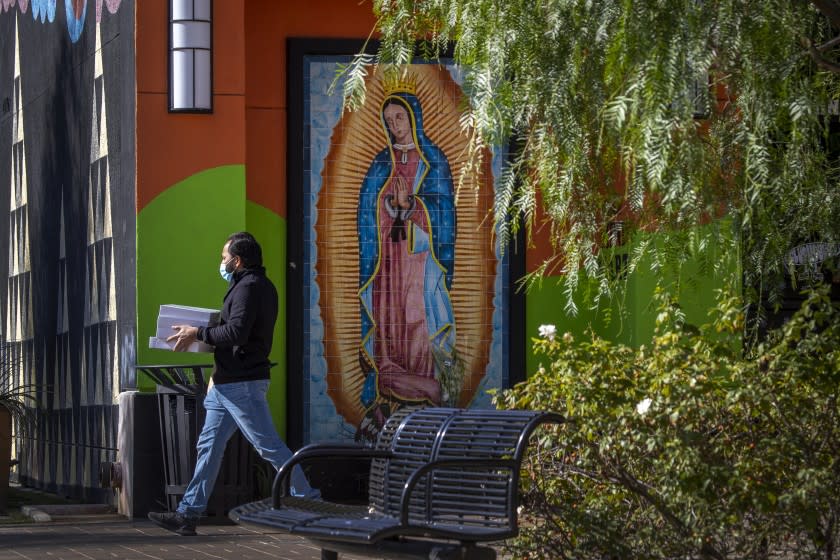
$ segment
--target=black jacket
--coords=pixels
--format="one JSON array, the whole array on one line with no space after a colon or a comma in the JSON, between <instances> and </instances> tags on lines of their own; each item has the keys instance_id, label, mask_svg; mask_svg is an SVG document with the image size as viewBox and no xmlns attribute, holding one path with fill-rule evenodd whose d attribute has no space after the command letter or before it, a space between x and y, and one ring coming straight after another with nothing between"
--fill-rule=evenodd
<instances>
[{"instance_id":1,"label":"black jacket","mask_svg":"<svg viewBox=\"0 0 840 560\"><path fill-rule=\"evenodd\" d=\"M263 266L239 271L235 273L224 299L218 327L199 327L198 339L214 346L215 368L212 381L217 384L245 381L269 379L270 375L269 353L271 349L273 333L278 313L278 296L275 287L265 274Z\"/></svg>"}]
</instances>

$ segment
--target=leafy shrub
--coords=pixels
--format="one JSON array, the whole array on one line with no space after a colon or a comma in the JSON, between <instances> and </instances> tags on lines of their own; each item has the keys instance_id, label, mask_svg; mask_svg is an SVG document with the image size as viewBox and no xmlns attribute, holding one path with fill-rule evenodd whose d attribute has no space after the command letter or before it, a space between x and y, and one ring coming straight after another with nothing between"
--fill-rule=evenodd
<instances>
[{"instance_id":1,"label":"leafy shrub","mask_svg":"<svg viewBox=\"0 0 840 560\"><path fill-rule=\"evenodd\" d=\"M840 309L822 292L814 294L786 325L745 355L740 344L743 319L737 298L721 298L710 323L699 328L686 324L679 308L662 295L653 343L636 349L597 338L576 341L568 334L556 338L550 330L533 344L547 362L529 380L496 396L497 407L557 410L571 420L562 429L541 432L523 477L522 531L508 546L516 558L767 558L786 553L788 558L834 558L840 555L840 410L837 399L840 388Z\"/></svg>"}]
</instances>

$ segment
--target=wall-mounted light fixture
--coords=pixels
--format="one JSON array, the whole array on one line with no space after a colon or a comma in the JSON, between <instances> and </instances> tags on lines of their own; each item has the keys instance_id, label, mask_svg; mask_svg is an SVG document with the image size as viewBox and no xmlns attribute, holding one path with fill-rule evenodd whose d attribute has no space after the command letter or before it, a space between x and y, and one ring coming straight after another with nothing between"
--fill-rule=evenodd
<instances>
[{"instance_id":1,"label":"wall-mounted light fixture","mask_svg":"<svg viewBox=\"0 0 840 560\"><path fill-rule=\"evenodd\" d=\"M212 112L213 107L212 44L212 0L170 0L169 69L170 81L169 112Z\"/></svg>"}]
</instances>

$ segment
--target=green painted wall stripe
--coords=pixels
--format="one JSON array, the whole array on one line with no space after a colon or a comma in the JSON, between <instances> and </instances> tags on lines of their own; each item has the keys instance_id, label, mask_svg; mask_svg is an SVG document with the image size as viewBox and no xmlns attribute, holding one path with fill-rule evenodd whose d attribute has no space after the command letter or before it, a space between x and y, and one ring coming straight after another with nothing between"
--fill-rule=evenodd
<instances>
[{"instance_id":1,"label":"green painted wall stripe","mask_svg":"<svg viewBox=\"0 0 840 560\"><path fill-rule=\"evenodd\" d=\"M277 214L258 204L248 201L246 205L246 215L247 229L255 236L262 246L264 262L268 276L274 283L279 293L279 313L272 346L271 361L277 364L272 370L272 381L269 388L268 398L275 424L280 432L285 437L287 406L286 327L286 303L287 221Z\"/></svg>"},{"instance_id":2,"label":"green painted wall stripe","mask_svg":"<svg viewBox=\"0 0 840 560\"><path fill-rule=\"evenodd\" d=\"M586 291L594 289L594 285L581 285L575 298L578 308L578 316L569 316L565 310L566 297L562 287L562 277L546 277L539 288L530 290L526 296L526 372L529 376L539 367L540 361L531 350L530 341L538 336L539 325L554 324L559 336L568 331L578 339L590 330L605 339L637 347L649 343L654 332L656 313L653 298L658 279L676 294L688 322L699 325L709 321L708 312L715 304L717 290L740 278L737 253L724 253L721 248L711 245L706 247L676 273L656 273L650 270L650 262L642 262L627 279L627 286L621 300L595 310L588 309L584 304ZM731 235L731 224L727 219L700 228L720 228L724 235ZM655 245L662 236L654 234L652 241ZM713 263L712 267L702 265L703 256L707 262Z\"/></svg>"},{"instance_id":3,"label":"green painted wall stripe","mask_svg":"<svg viewBox=\"0 0 840 560\"><path fill-rule=\"evenodd\" d=\"M285 428L286 391L285 352L285 267L286 223L284 219L264 207L246 200L245 165L231 165L204 170L172 186L153 200L137 215L137 303L138 365L213 363L212 354L176 353L148 348L148 337L154 336L160 304L180 304L214 308L219 308L227 286L218 273L222 247L226 238L233 232L247 230L254 234L263 247L264 259L268 274L278 288L282 310L275 333L271 359L279 365L273 368L269 400L276 424L280 430ZM153 390L153 383L138 375L138 389Z\"/></svg>"}]
</instances>

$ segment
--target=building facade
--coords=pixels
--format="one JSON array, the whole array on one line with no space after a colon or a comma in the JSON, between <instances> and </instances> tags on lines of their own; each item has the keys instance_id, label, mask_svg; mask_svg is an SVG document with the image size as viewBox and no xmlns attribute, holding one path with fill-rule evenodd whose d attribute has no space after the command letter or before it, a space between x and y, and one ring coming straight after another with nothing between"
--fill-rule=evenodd
<instances>
[{"instance_id":1,"label":"building facade","mask_svg":"<svg viewBox=\"0 0 840 560\"><path fill-rule=\"evenodd\" d=\"M524 271L540 262L540 248L500 247L492 227L493 192L504 158L504 146L485 154L481 169L466 185L458 183L466 152L460 122L462 70L450 63L413 65L407 78L370 73L365 109L342 113L339 71L363 46L375 23L370 5L342 0L313 0L304 4L279 0L64 0L1 0L0 7L0 178L0 213L9 225L0 229L0 333L5 367L15 368L17 382L37 386L37 427L16 439L19 478L25 484L93 501L113 500L112 490L101 487L97 472L124 454L120 417L121 393L154 390L153 382L136 373L136 365L209 363L212 355L178 354L149 348L160 304L180 304L217 309L226 288L217 271L222 244L230 233L247 229L262 243L266 268L285 301L275 334L270 399L277 426L294 446L323 439L370 439L390 412L408 403L461 406L491 406L488 390L511 385L538 364L526 349L542 322L579 333L589 325L607 335L638 342L649 330L649 279L637 278L631 284L632 328L620 329L586 313L564 320L562 288L550 280L526 296L514 287ZM392 118L408 119L403 129Z\"/></svg>"}]
</instances>

